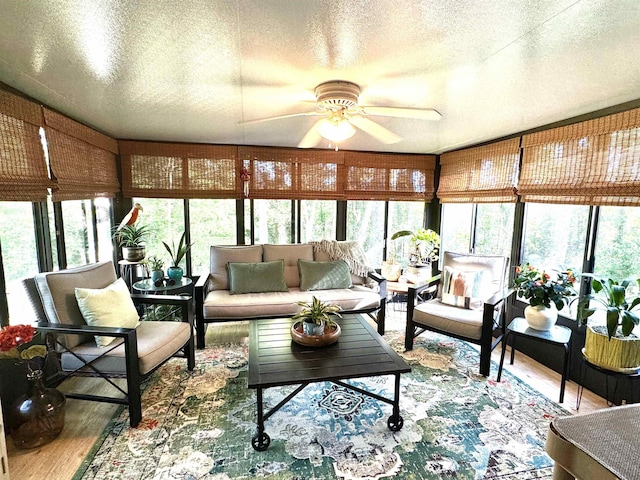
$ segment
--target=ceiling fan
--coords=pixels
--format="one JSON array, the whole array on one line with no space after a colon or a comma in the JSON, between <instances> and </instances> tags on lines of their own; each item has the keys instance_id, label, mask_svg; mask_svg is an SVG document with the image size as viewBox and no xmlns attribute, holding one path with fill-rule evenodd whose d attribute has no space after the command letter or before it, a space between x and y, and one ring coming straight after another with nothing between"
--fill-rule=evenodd
<instances>
[{"instance_id":1,"label":"ceiling fan","mask_svg":"<svg viewBox=\"0 0 640 480\"><path fill-rule=\"evenodd\" d=\"M375 106L365 106L357 105L361 89L357 84L345 81L329 81L315 87L316 109L308 112L289 114L245 121L240 124L254 124L281 119L304 116L316 116L321 117L309 130L298 144L298 148L310 148L315 146L324 138L336 145L352 137L358 128L383 143L390 144L399 142L403 138L367 117L376 116L397 117L424 120L437 120L441 119L441 114L433 109Z\"/></svg>"}]
</instances>

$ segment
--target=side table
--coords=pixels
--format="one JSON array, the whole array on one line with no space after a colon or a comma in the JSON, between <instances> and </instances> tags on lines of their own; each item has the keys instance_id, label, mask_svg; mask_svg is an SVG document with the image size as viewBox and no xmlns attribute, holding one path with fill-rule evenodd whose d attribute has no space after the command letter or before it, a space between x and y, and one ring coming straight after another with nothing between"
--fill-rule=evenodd
<instances>
[{"instance_id":1,"label":"side table","mask_svg":"<svg viewBox=\"0 0 640 480\"><path fill-rule=\"evenodd\" d=\"M618 386L618 380L622 378L632 380L640 378L640 369L635 370L617 371L604 368L589 362L585 356L583 350L583 362L580 369L580 382L579 380L576 402L576 410L579 410L583 392L584 379L586 375L586 367L605 374L605 399L609 407L614 406L615 399ZM611 399L609 401L609 378L612 377L615 381L614 387ZM627 403L636 403L634 398L634 390L631 388L631 397Z\"/></svg>"},{"instance_id":2,"label":"side table","mask_svg":"<svg viewBox=\"0 0 640 480\"><path fill-rule=\"evenodd\" d=\"M181 280L172 284L167 282L167 278L164 278L162 284L157 287L152 280L148 278L138 281L133 284L133 289L146 293L165 293L169 291L181 289L190 285L193 283L192 279L187 277L182 277Z\"/></svg>"},{"instance_id":3,"label":"side table","mask_svg":"<svg viewBox=\"0 0 640 480\"><path fill-rule=\"evenodd\" d=\"M559 404L564 402L565 385L568 376L570 356L571 329L564 326L554 325L549 331L542 331L531 328L524 317L516 317L507 327L505 336L502 340L502 349L497 381L500 383L508 337L512 337L510 365L514 363L516 339L518 336L550 344L564 347L564 358L561 385L560 389Z\"/></svg>"}]
</instances>

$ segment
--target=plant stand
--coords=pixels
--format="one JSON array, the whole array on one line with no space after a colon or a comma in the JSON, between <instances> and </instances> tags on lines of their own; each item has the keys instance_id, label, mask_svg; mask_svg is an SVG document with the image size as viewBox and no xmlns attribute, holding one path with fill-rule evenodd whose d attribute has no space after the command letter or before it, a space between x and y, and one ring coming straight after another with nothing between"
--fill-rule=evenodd
<instances>
[{"instance_id":1,"label":"plant stand","mask_svg":"<svg viewBox=\"0 0 640 480\"><path fill-rule=\"evenodd\" d=\"M578 383L576 402L576 410L579 410L580 405L584 388L583 385L587 369L589 368L602 373L605 375L605 399L610 407L615 405L614 401L618 390L618 381L621 379L628 379L630 382L636 379L640 378L640 368L634 371L623 372L611 370L601 367L590 362L587 359L584 355L584 349L583 352L583 362L580 369L580 379ZM627 403L636 403L634 392L636 391L632 388L630 388L631 394L631 398L628 399ZM614 385L611 397L609 395L609 380L611 376L614 380Z\"/></svg>"}]
</instances>

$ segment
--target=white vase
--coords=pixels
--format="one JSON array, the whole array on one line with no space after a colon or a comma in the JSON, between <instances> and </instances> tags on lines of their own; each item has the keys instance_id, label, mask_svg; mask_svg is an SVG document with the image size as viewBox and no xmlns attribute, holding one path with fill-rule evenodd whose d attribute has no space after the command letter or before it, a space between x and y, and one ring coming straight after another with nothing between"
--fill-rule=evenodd
<instances>
[{"instance_id":1,"label":"white vase","mask_svg":"<svg viewBox=\"0 0 640 480\"><path fill-rule=\"evenodd\" d=\"M554 304L549 308L542 305L536 306L527 306L524 311L525 318L530 327L536 330L543 331L548 331L554 326L557 320L558 312Z\"/></svg>"}]
</instances>

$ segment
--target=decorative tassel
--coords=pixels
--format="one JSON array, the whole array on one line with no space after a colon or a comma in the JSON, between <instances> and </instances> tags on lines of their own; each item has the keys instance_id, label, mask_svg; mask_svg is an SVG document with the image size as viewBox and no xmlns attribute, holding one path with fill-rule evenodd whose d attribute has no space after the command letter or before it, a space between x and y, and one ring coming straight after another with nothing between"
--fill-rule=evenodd
<instances>
[{"instance_id":1,"label":"decorative tassel","mask_svg":"<svg viewBox=\"0 0 640 480\"><path fill-rule=\"evenodd\" d=\"M250 174L248 170L244 167L241 169L240 176L241 180L242 179L243 183L243 187L244 197L249 197L249 186Z\"/></svg>"}]
</instances>

